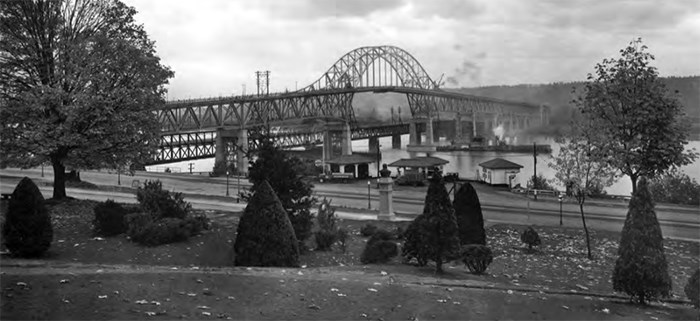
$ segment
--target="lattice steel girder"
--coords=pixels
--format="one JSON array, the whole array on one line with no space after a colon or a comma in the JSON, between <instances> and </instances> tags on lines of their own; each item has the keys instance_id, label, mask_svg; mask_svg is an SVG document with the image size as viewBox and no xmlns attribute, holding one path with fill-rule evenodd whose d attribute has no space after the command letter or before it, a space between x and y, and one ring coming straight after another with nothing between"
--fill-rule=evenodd
<instances>
[{"instance_id":1,"label":"lattice steel girder","mask_svg":"<svg viewBox=\"0 0 700 321\"><path fill-rule=\"evenodd\" d=\"M321 89L328 89L354 87L399 86L426 89L432 89L437 87L420 63L409 53L400 48L392 46L372 46L358 48L345 54L334 63L317 81L306 87L301 91L313 91Z\"/></svg>"},{"instance_id":2,"label":"lattice steel girder","mask_svg":"<svg viewBox=\"0 0 700 321\"><path fill-rule=\"evenodd\" d=\"M533 114L541 112L538 106L523 104L495 100L493 99L484 99L479 97L452 95L428 95L421 93L406 93L412 115L415 117L425 117L447 112L456 114L467 115L473 113L481 114L485 113L502 114Z\"/></svg>"},{"instance_id":3,"label":"lattice steel girder","mask_svg":"<svg viewBox=\"0 0 700 321\"><path fill-rule=\"evenodd\" d=\"M339 118L354 123L355 117L352 107L353 92L318 92L313 94L291 95L257 96L253 97L247 96L232 97L217 99L183 102L168 104L163 109L155 110L161 126L161 133L167 134L191 131L211 130L217 128L231 127L246 128L258 126L264 124L274 124L296 119L322 117Z\"/></svg>"}]
</instances>

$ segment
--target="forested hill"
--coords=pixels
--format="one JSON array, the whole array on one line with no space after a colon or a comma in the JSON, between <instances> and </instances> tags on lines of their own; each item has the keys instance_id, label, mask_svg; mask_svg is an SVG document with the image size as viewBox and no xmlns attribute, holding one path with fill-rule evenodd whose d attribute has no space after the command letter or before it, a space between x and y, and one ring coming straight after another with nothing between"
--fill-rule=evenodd
<instances>
[{"instance_id":1,"label":"forested hill","mask_svg":"<svg viewBox=\"0 0 700 321\"><path fill-rule=\"evenodd\" d=\"M547 104L553 108L569 105L574 96L571 91L574 87L579 93L583 86L584 82L573 82L569 83L560 83L529 85L501 86L491 86L472 88L446 89L448 90L481 96L497 98L506 100L521 101L536 104ZM700 117L700 76L691 76L689 77L675 77L661 78L671 92L678 90L679 94L678 96L681 102L686 109L686 113L692 117Z\"/></svg>"},{"instance_id":2,"label":"forested hill","mask_svg":"<svg viewBox=\"0 0 700 321\"><path fill-rule=\"evenodd\" d=\"M568 122L569 112L572 107L570 102L574 99L573 88L578 94L582 89L585 82L573 82L569 83L560 83L529 85L501 86L492 86L472 88L446 89L447 90L460 92L474 95L497 98L506 100L521 101L536 104L548 104L552 109L551 122L554 126L542 133L552 134L557 129L557 125L566 126ZM700 76L690 76L688 77L671 77L661 78L666 85L670 92L678 91L678 97L685 109L686 114L692 118L694 123L700 118ZM694 124L693 132L696 136L700 129L700 124Z\"/></svg>"}]
</instances>

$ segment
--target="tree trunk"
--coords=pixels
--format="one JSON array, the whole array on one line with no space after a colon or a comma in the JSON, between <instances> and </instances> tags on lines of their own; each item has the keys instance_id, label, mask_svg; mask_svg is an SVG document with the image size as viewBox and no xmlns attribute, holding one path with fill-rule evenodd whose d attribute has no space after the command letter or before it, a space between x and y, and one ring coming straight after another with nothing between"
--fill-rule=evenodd
<instances>
[{"instance_id":1,"label":"tree trunk","mask_svg":"<svg viewBox=\"0 0 700 321\"><path fill-rule=\"evenodd\" d=\"M443 273L442 264L442 256L440 255L439 254L436 258L436 274L441 274Z\"/></svg>"},{"instance_id":2,"label":"tree trunk","mask_svg":"<svg viewBox=\"0 0 700 321\"><path fill-rule=\"evenodd\" d=\"M584 230L585 232L586 237L587 255L589 260L592 260L592 256L591 252L590 241L589 232L587 228L583 207L583 203L579 203L580 207L581 216Z\"/></svg>"},{"instance_id":3,"label":"tree trunk","mask_svg":"<svg viewBox=\"0 0 700 321\"><path fill-rule=\"evenodd\" d=\"M65 181L66 180L65 167L62 163L62 161L58 159L52 158L51 162L53 167L54 175L54 180L53 199L62 199L66 198Z\"/></svg>"},{"instance_id":4,"label":"tree trunk","mask_svg":"<svg viewBox=\"0 0 700 321\"><path fill-rule=\"evenodd\" d=\"M637 188L637 182L638 178L637 175L630 175L630 178L632 182L632 194L634 194L636 192Z\"/></svg>"}]
</instances>

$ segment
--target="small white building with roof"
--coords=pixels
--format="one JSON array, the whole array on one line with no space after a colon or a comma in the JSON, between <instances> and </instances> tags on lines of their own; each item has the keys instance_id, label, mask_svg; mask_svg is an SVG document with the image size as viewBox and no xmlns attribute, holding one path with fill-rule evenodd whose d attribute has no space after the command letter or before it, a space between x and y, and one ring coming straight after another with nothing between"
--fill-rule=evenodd
<instances>
[{"instance_id":1,"label":"small white building with roof","mask_svg":"<svg viewBox=\"0 0 700 321\"><path fill-rule=\"evenodd\" d=\"M512 188L512 181L523 166L513 162L500 158L497 158L478 164L482 168L477 178L481 181L491 185L506 185Z\"/></svg>"}]
</instances>

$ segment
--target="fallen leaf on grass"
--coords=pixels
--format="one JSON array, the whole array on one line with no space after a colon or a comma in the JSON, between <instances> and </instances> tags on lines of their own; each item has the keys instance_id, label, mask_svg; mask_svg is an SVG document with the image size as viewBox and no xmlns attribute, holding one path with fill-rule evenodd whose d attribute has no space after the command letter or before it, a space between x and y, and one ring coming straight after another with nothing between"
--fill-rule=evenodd
<instances>
[{"instance_id":1,"label":"fallen leaf on grass","mask_svg":"<svg viewBox=\"0 0 700 321\"><path fill-rule=\"evenodd\" d=\"M437 302L441 303L445 303L448 301L444 299L438 299Z\"/></svg>"},{"instance_id":2,"label":"fallen leaf on grass","mask_svg":"<svg viewBox=\"0 0 700 321\"><path fill-rule=\"evenodd\" d=\"M100 237L94 237L93 240L100 241L106 240L104 238Z\"/></svg>"},{"instance_id":3,"label":"fallen leaf on grass","mask_svg":"<svg viewBox=\"0 0 700 321\"><path fill-rule=\"evenodd\" d=\"M563 308L567 310L571 309L567 306L563 305L562 308Z\"/></svg>"},{"instance_id":4,"label":"fallen leaf on grass","mask_svg":"<svg viewBox=\"0 0 700 321\"><path fill-rule=\"evenodd\" d=\"M507 290L508 295L509 294L513 294L514 292L511 290Z\"/></svg>"},{"instance_id":5,"label":"fallen leaf on grass","mask_svg":"<svg viewBox=\"0 0 700 321\"><path fill-rule=\"evenodd\" d=\"M149 316L155 316L156 314L155 312L147 311L144 313Z\"/></svg>"},{"instance_id":6,"label":"fallen leaf on grass","mask_svg":"<svg viewBox=\"0 0 700 321\"><path fill-rule=\"evenodd\" d=\"M340 297L346 297L347 295L346 294L338 293L337 296Z\"/></svg>"},{"instance_id":7,"label":"fallen leaf on grass","mask_svg":"<svg viewBox=\"0 0 700 321\"><path fill-rule=\"evenodd\" d=\"M382 284L378 282L374 282L373 285L377 286L381 286Z\"/></svg>"},{"instance_id":8,"label":"fallen leaf on grass","mask_svg":"<svg viewBox=\"0 0 700 321\"><path fill-rule=\"evenodd\" d=\"M610 312L610 310L606 308L605 308L601 310L603 313L609 314Z\"/></svg>"},{"instance_id":9,"label":"fallen leaf on grass","mask_svg":"<svg viewBox=\"0 0 700 321\"><path fill-rule=\"evenodd\" d=\"M313 304L310 305L306 307L309 309L315 310L319 310L321 309L320 306Z\"/></svg>"},{"instance_id":10,"label":"fallen leaf on grass","mask_svg":"<svg viewBox=\"0 0 700 321\"><path fill-rule=\"evenodd\" d=\"M106 295L98 295L98 299L105 299L109 297Z\"/></svg>"},{"instance_id":11,"label":"fallen leaf on grass","mask_svg":"<svg viewBox=\"0 0 700 321\"><path fill-rule=\"evenodd\" d=\"M69 280L67 279L62 279L61 281L60 279L60 284L64 284L69 283Z\"/></svg>"},{"instance_id":12,"label":"fallen leaf on grass","mask_svg":"<svg viewBox=\"0 0 700 321\"><path fill-rule=\"evenodd\" d=\"M382 276L386 276L388 273L384 271L381 271L380 273Z\"/></svg>"},{"instance_id":13,"label":"fallen leaf on grass","mask_svg":"<svg viewBox=\"0 0 700 321\"><path fill-rule=\"evenodd\" d=\"M197 306L198 309L202 309L207 310L205 309L210 309L210 307L202 305Z\"/></svg>"},{"instance_id":14,"label":"fallen leaf on grass","mask_svg":"<svg viewBox=\"0 0 700 321\"><path fill-rule=\"evenodd\" d=\"M27 283L23 282L17 282L16 285L19 286L27 286Z\"/></svg>"},{"instance_id":15,"label":"fallen leaf on grass","mask_svg":"<svg viewBox=\"0 0 700 321\"><path fill-rule=\"evenodd\" d=\"M336 288L331 288L330 291L333 292L337 292L340 290Z\"/></svg>"},{"instance_id":16,"label":"fallen leaf on grass","mask_svg":"<svg viewBox=\"0 0 700 321\"><path fill-rule=\"evenodd\" d=\"M134 302L137 304L142 304L140 305L148 304L148 301L146 300L138 300Z\"/></svg>"},{"instance_id":17,"label":"fallen leaf on grass","mask_svg":"<svg viewBox=\"0 0 700 321\"><path fill-rule=\"evenodd\" d=\"M461 305L461 302L455 301L451 302L455 305Z\"/></svg>"},{"instance_id":18,"label":"fallen leaf on grass","mask_svg":"<svg viewBox=\"0 0 700 321\"><path fill-rule=\"evenodd\" d=\"M373 288L369 288L366 290L373 292L378 292L378 290Z\"/></svg>"},{"instance_id":19,"label":"fallen leaf on grass","mask_svg":"<svg viewBox=\"0 0 700 321\"><path fill-rule=\"evenodd\" d=\"M208 316L211 316L211 313L206 311L204 311L203 310L202 315Z\"/></svg>"},{"instance_id":20,"label":"fallen leaf on grass","mask_svg":"<svg viewBox=\"0 0 700 321\"><path fill-rule=\"evenodd\" d=\"M235 297L231 296L228 296L227 299L230 300L235 300Z\"/></svg>"},{"instance_id":21,"label":"fallen leaf on grass","mask_svg":"<svg viewBox=\"0 0 700 321\"><path fill-rule=\"evenodd\" d=\"M302 275L304 274L300 271L298 271L297 273L298 275Z\"/></svg>"},{"instance_id":22,"label":"fallen leaf on grass","mask_svg":"<svg viewBox=\"0 0 700 321\"><path fill-rule=\"evenodd\" d=\"M196 293L187 293L188 296L192 297L196 296Z\"/></svg>"}]
</instances>

